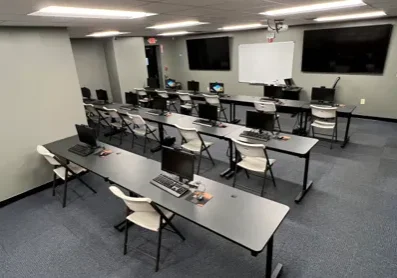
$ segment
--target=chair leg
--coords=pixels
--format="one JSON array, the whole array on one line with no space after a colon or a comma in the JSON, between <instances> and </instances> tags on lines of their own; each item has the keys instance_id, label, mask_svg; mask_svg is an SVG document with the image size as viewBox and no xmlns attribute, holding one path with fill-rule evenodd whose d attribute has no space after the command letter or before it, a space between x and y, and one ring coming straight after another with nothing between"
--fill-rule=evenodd
<instances>
[{"instance_id":1,"label":"chair leg","mask_svg":"<svg viewBox=\"0 0 397 278\"><path fill-rule=\"evenodd\" d=\"M121 147L122 143L123 132L120 132L120 142L119 144Z\"/></svg>"},{"instance_id":2,"label":"chair leg","mask_svg":"<svg viewBox=\"0 0 397 278\"><path fill-rule=\"evenodd\" d=\"M226 114L225 109L222 109L223 114L226 122L230 122L229 121Z\"/></svg>"},{"instance_id":3,"label":"chair leg","mask_svg":"<svg viewBox=\"0 0 397 278\"><path fill-rule=\"evenodd\" d=\"M123 254L125 255L127 254L128 238L128 222L130 221L126 220L125 223L125 231L124 246Z\"/></svg>"},{"instance_id":4,"label":"chair leg","mask_svg":"<svg viewBox=\"0 0 397 278\"><path fill-rule=\"evenodd\" d=\"M147 135L145 135L144 144L144 155L146 153L146 149L147 139Z\"/></svg>"},{"instance_id":5,"label":"chair leg","mask_svg":"<svg viewBox=\"0 0 397 278\"><path fill-rule=\"evenodd\" d=\"M237 177L238 171L237 173L238 168L237 161L236 162L234 171L233 186L234 188L236 183Z\"/></svg>"},{"instance_id":6,"label":"chair leg","mask_svg":"<svg viewBox=\"0 0 397 278\"><path fill-rule=\"evenodd\" d=\"M173 105L173 106L176 112L178 113L178 110L174 102Z\"/></svg>"},{"instance_id":7,"label":"chair leg","mask_svg":"<svg viewBox=\"0 0 397 278\"><path fill-rule=\"evenodd\" d=\"M264 174L264 178L263 185L261 193L262 198L263 197L265 189L266 181L266 177L267 171L265 171Z\"/></svg>"},{"instance_id":8,"label":"chair leg","mask_svg":"<svg viewBox=\"0 0 397 278\"><path fill-rule=\"evenodd\" d=\"M77 175L77 179L82 183L94 193L96 194L97 192L89 185L81 178L78 176Z\"/></svg>"},{"instance_id":9,"label":"chair leg","mask_svg":"<svg viewBox=\"0 0 397 278\"><path fill-rule=\"evenodd\" d=\"M208 149L209 148L205 148L205 150L207 153L213 165L214 167L215 165L215 164L211 155Z\"/></svg>"},{"instance_id":10,"label":"chair leg","mask_svg":"<svg viewBox=\"0 0 397 278\"><path fill-rule=\"evenodd\" d=\"M276 117L276 119L278 126L280 133L281 131L281 125L279 119L279 117Z\"/></svg>"},{"instance_id":11,"label":"chair leg","mask_svg":"<svg viewBox=\"0 0 397 278\"><path fill-rule=\"evenodd\" d=\"M244 169L247 177L249 180L250 177L247 169Z\"/></svg>"},{"instance_id":12,"label":"chair leg","mask_svg":"<svg viewBox=\"0 0 397 278\"><path fill-rule=\"evenodd\" d=\"M54 171L53 175L53 179L52 192L52 196L55 196L56 180L56 176L57 177Z\"/></svg>"},{"instance_id":13,"label":"chair leg","mask_svg":"<svg viewBox=\"0 0 397 278\"><path fill-rule=\"evenodd\" d=\"M274 187L276 187L276 182L273 174L272 167L269 167L269 169L272 179Z\"/></svg>"},{"instance_id":14,"label":"chair leg","mask_svg":"<svg viewBox=\"0 0 397 278\"><path fill-rule=\"evenodd\" d=\"M197 175L199 174L201 163L202 155L202 151L201 149L199 156L199 160L198 164Z\"/></svg>"},{"instance_id":15,"label":"chair leg","mask_svg":"<svg viewBox=\"0 0 397 278\"><path fill-rule=\"evenodd\" d=\"M67 188L68 184L67 177L67 172L66 170L64 185L63 200L63 208L67 207L66 206L67 196Z\"/></svg>"},{"instance_id":16,"label":"chair leg","mask_svg":"<svg viewBox=\"0 0 397 278\"><path fill-rule=\"evenodd\" d=\"M333 149L333 144L335 136L335 129L334 127L331 140L331 144L330 149Z\"/></svg>"},{"instance_id":17,"label":"chair leg","mask_svg":"<svg viewBox=\"0 0 397 278\"><path fill-rule=\"evenodd\" d=\"M131 148L133 149L134 148L135 134L133 133L132 139L132 143Z\"/></svg>"},{"instance_id":18,"label":"chair leg","mask_svg":"<svg viewBox=\"0 0 397 278\"><path fill-rule=\"evenodd\" d=\"M172 228L175 232L182 240L183 241L185 241L185 238L179 230L175 227L173 223L171 223L170 219L167 224Z\"/></svg>"},{"instance_id":19,"label":"chair leg","mask_svg":"<svg viewBox=\"0 0 397 278\"><path fill-rule=\"evenodd\" d=\"M315 137L314 127L312 125L312 138L316 138Z\"/></svg>"},{"instance_id":20,"label":"chair leg","mask_svg":"<svg viewBox=\"0 0 397 278\"><path fill-rule=\"evenodd\" d=\"M156 260L156 266L155 270L157 273L159 269L160 255L161 248L162 232L162 228L160 224L158 239L157 253ZM162 218L161 219L162 221Z\"/></svg>"}]
</instances>

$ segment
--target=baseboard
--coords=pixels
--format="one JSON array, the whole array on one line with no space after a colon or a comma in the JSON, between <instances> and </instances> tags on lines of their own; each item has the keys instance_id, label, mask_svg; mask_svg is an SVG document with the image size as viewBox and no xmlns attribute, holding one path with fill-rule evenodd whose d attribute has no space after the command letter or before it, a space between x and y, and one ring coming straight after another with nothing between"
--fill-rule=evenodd
<instances>
[{"instance_id":1,"label":"baseboard","mask_svg":"<svg viewBox=\"0 0 397 278\"><path fill-rule=\"evenodd\" d=\"M47 189L52 187L52 181L32 189L27 191L23 193L10 198L0 202L0 208L20 200L24 198L32 195Z\"/></svg>"},{"instance_id":2,"label":"baseboard","mask_svg":"<svg viewBox=\"0 0 397 278\"><path fill-rule=\"evenodd\" d=\"M361 115L353 114L352 117L355 118L359 118L373 120L388 122L390 122L397 123L397 119L391 118L378 117L372 116Z\"/></svg>"}]
</instances>

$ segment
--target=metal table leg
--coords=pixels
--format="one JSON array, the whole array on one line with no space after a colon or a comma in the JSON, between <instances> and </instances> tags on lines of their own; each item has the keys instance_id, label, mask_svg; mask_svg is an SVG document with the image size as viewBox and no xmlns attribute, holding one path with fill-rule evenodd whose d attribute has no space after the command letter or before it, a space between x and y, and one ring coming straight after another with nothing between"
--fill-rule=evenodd
<instances>
[{"instance_id":1,"label":"metal table leg","mask_svg":"<svg viewBox=\"0 0 397 278\"><path fill-rule=\"evenodd\" d=\"M221 177L225 177L225 178L229 179L233 176L235 167L234 164L235 163L234 158L233 145L232 140L228 140L229 144L230 153L229 164L229 168L224 171L220 174Z\"/></svg>"},{"instance_id":2,"label":"metal table leg","mask_svg":"<svg viewBox=\"0 0 397 278\"><path fill-rule=\"evenodd\" d=\"M232 115L232 119L229 121L234 124L238 124L241 120L240 119L236 119L236 106L233 102L233 104L231 104Z\"/></svg>"},{"instance_id":3,"label":"metal table leg","mask_svg":"<svg viewBox=\"0 0 397 278\"><path fill-rule=\"evenodd\" d=\"M352 114L349 114L348 118L347 116L348 121L347 119L347 124L345 133L344 140L341 146L343 148L349 143L350 139L349 133L350 125Z\"/></svg>"},{"instance_id":4,"label":"metal table leg","mask_svg":"<svg viewBox=\"0 0 397 278\"><path fill-rule=\"evenodd\" d=\"M160 143L163 144L164 140L164 127L162 123L160 123L158 124L159 128L159 135Z\"/></svg>"},{"instance_id":5,"label":"metal table leg","mask_svg":"<svg viewBox=\"0 0 397 278\"><path fill-rule=\"evenodd\" d=\"M310 189L313 184L313 181L308 181L309 162L310 160L310 151L305 157L305 166L304 173L303 186L302 190L298 195L295 200L296 203L298 203L302 200L305 195Z\"/></svg>"},{"instance_id":6,"label":"metal table leg","mask_svg":"<svg viewBox=\"0 0 397 278\"><path fill-rule=\"evenodd\" d=\"M267 245L267 251L266 268L266 272L265 277L268 278L276 278L280 275L283 265L279 263L277 265L274 270L272 270L273 250L273 242L274 236L272 236L269 241Z\"/></svg>"}]
</instances>

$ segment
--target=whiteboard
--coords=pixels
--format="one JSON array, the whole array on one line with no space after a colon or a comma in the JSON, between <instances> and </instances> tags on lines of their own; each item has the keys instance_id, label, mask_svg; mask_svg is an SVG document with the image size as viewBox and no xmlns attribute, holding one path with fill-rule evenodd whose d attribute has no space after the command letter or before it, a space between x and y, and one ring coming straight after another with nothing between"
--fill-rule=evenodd
<instances>
[{"instance_id":1,"label":"whiteboard","mask_svg":"<svg viewBox=\"0 0 397 278\"><path fill-rule=\"evenodd\" d=\"M293 55L294 51L294 42L269 43L243 44L239 46L239 82L273 84L276 80L281 81L288 78L292 78Z\"/></svg>"}]
</instances>

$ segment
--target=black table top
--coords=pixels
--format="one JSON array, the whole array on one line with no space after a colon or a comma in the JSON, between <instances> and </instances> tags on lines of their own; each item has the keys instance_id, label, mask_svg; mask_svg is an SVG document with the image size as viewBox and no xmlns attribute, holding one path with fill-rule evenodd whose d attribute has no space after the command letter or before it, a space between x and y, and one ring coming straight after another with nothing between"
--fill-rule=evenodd
<instances>
[{"instance_id":1,"label":"black table top","mask_svg":"<svg viewBox=\"0 0 397 278\"><path fill-rule=\"evenodd\" d=\"M252 251L258 252L262 251L289 211L289 207L272 201L196 175L194 179L201 182L209 193L214 197L203 207L199 207L188 201L184 197L178 198L150 184L150 181L160 173L160 163L104 143L99 144L113 151L111 155L102 158L94 154L84 157L72 153L67 150L80 141L74 136L45 145L47 149L58 156L63 157L133 192L151 199L159 205L171 211Z\"/></svg>"},{"instance_id":2,"label":"black table top","mask_svg":"<svg viewBox=\"0 0 397 278\"><path fill-rule=\"evenodd\" d=\"M289 140L271 139L267 142L240 137L240 134L245 130L251 130L250 128L242 127L240 129L235 131L225 136L229 139L234 139L238 140L242 142L254 144L261 144L265 145L267 149L279 152L302 157L308 154L311 150L320 140L317 139L289 134L280 133L278 136L287 136L291 138Z\"/></svg>"}]
</instances>

